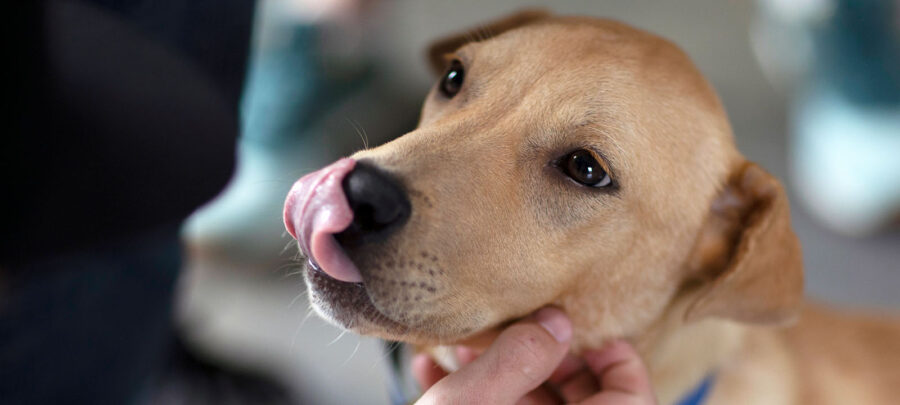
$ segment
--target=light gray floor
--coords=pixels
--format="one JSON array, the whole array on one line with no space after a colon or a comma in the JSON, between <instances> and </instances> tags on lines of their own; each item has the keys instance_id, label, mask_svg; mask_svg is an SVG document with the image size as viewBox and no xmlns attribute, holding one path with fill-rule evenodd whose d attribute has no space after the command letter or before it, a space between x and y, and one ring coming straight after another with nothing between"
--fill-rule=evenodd
<instances>
[{"instance_id":1,"label":"light gray floor","mask_svg":"<svg viewBox=\"0 0 900 405\"><path fill-rule=\"evenodd\" d=\"M194 261L185 282L183 319L195 342L206 350L237 362L271 370L293 386L307 404L387 403L383 374L385 360L376 341L351 335L339 336L341 332L314 317L304 321L308 309L300 277L270 266L236 266L207 259ZM543 2L559 12L614 17L666 36L684 47L718 90L729 113L741 151L783 179L787 177L785 98L766 82L752 54L747 35L754 2L702 0L677 1L582 1ZM792 222L804 246L808 294L844 305L900 309L900 233L857 241L833 234L817 225L796 205ZM511 0L481 1L396 0L384 3L371 23L372 39L368 49L388 76L383 79L386 86L410 97L423 98L431 79L424 66L423 49L431 39L474 24L537 1L520 2ZM367 117L349 117L365 122Z\"/></svg>"}]
</instances>

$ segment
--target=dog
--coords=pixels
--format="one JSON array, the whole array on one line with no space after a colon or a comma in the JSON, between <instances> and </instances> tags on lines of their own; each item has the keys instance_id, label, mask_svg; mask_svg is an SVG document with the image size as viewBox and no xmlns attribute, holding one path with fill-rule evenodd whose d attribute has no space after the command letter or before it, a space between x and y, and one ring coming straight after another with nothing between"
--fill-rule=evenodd
<instances>
[{"instance_id":1,"label":"dog","mask_svg":"<svg viewBox=\"0 0 900 405\"><path fill-rule=\"evenodd\" d=\"M707 404L887 404L900 399L900 323L887 318L839 313L804 300L801 247L791 228L788 200L780 182L736 150L730 125L717 95L683 51L665 39L612 20L556 16L540 11L525 11L435 43L429 52L430 65L442 75L427 97L417 129L385 145L356 153L297 181L285 201L285 225L310 262L305 277L312 304L321 316L350 331L430 347L462 343L484 344L505 325L549 304L563 309L574 323L573 352L599 347L610 338L625 338L635 344L647 364L659 403L673 403L713 374L714 382Z\"/></svg>"}]
</instances>

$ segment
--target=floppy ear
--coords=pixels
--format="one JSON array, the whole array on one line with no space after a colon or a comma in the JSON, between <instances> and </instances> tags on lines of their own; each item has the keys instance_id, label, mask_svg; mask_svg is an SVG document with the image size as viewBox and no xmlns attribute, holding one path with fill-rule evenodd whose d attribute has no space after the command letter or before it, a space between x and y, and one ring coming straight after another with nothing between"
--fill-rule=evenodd
<instances>
[{"instance_id":1,"label":"floppy ear","mask_svg":"<svg viewBox=\"0 0 900 405\"><path fill-rule=\"evenodd\" d=\"M688 321L711 316L731 319L742 322L769 324L781 324L791 322L798 313L803 294L802 258L800 245L790 226L789 204L782 186L777 180L754 163L746 162L737 167L724 188L713 202L707 219L697 241L688 265L698 277L700 287L684 315Z\"/></svg>"},{"instance_id":2,"label":"floppy ear","mask_svg":"<svg viewBox=\"0 0 900 405\"><path fill-rule=\"evenodd\" d=\"M431 69L437 74L442 74L447 64L445 57L469 42L481 41L499 35L504 32L550 16L548 11L540 9L526 9L506 17L477 27L456 35L451 36L435 41L429 48L427 56Z\"/></svg>"}]
</instances>

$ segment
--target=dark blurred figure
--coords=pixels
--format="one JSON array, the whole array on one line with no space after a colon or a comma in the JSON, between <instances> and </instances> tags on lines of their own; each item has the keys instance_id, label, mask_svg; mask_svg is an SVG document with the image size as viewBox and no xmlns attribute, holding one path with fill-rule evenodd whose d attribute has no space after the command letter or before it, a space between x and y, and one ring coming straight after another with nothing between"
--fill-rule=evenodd
<instances>
[{"instance_id":1,"label":"dark blurred figure","mask_svg":"<svg viewBox=\"0 0 900 405\"><path fill-rule=\"evenodd\" d=\"M171 319L173 291L181 260L178 232L180 224L192 211L216 195L231 177L238 126L238 104L245 72L254 4L251 0L125 0L43 1L31 0L15 4L4 16L8 25L6 60L14 66L5 76L14 91L8 99L14 129L2 137L2 172L5 209L0 247L0 402L7 404L77 403L124 404L159 398L151 382L165 377L163 368L180 363L167 354L190 358L174 341Z\"/></svg>"}]
</instances>

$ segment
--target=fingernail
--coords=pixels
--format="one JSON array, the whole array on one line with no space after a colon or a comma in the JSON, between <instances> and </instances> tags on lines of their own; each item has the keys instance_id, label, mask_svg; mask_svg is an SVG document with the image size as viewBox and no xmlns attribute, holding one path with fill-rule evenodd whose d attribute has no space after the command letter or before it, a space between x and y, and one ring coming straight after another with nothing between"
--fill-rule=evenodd
<instances>
[{"instance_id":1,"label":"fingernail","mask_svg":"<svg viewBox=\"0 0 900 405\"><path fill-rule=\"evenodd\" d=\"M560 343L567 342L572 338L573 331L571 323L566 316L561 310L552 307L548 307L540 310L535 313L535 318L539 325L540 325L546 330Z\"/></svg>"}]
</instances>

